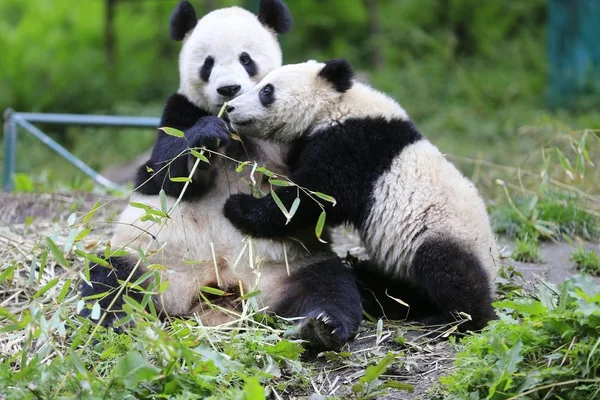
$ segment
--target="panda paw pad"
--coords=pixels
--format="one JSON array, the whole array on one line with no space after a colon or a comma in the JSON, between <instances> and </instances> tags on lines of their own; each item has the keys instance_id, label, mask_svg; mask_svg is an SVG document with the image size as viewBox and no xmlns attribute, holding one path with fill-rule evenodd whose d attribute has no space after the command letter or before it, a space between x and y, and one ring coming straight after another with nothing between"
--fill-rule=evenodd
<instances>
[{"instance_id":1,"label":"panda paw pad","mask_svg":"<svg viewBox=\"0 0 600 400\"><path fill-rule=\"evenodd\" d=\"M299 333L302 338L308 341L312 346L320 349L333 350L339 350L349 339L351 333L349 328L332 315L325 312L321 312L315 317L306 317L299 327Z\"/></svg>"}]
</instances>

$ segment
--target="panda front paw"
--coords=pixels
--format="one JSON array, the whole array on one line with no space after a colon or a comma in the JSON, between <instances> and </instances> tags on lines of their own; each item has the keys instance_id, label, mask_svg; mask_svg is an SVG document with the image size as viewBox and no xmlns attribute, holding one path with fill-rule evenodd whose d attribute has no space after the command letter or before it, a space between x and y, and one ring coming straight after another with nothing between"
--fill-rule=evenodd
<instances>
[{"instance_id":1,"label":"panda front paw","mask_svg":"<svg viewBox=\"0 0 600 400\"><path fill-rule=\"evenodd\" d=\"M249 233L258 234L256 227L251 218L253 211L258 204L256 204L258 199L254 198L252 195L246 194L234 194L229 197L224 206L224 214L235 227Z\"/></svg>"},{"instance_id":2,"label":"panda front paw","mask_svg":"<svg viewBox=\"0 0 600 400\"><path fill-rule=\"evenodd\" d=\"M185 135L188 141L188 146L191 148L204 147L211 150L216 150L229 144L231 140L227 123L221 118L213 116L208 116L202 118L193 126L186 131Z\"/></svg>"},{"instance_id":3,"label":"panda front paw","mask_svg":"<svg viewBox=\"0 0 600 400\"><path fill-rule=\"evenodd\" d=\"M341 318L337 318L331 313L321 312L306 317L298 326L297 330L300 337L308 341L313 348L320 350L332 350L339 351L350 339L352 334L356 327L350 325Z\"/></svg>"}]
</instances>

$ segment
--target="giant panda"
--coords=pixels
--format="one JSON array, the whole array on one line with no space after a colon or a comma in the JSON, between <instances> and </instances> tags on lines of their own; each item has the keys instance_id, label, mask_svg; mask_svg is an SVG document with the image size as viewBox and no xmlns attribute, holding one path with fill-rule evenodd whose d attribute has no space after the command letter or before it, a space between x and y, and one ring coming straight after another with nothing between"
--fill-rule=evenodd
<instances>
[{"instance_id":1,"label":"giant panda","mask_svg":"<svg viewBox=\"0 0 600 400\"><path fill-rule=\"evenodd\" d=\"M346 60L333 60L324 64L313 61L282 67L270 73L252 90L228 103L228 115L232 128L242 136L258 137L291 144L289 160L290 178L298 186L332 195L338 203L323 202L327 221L332 225L349 222L357 228L371 260L358 266L359 279L375 285L381 295L387 287L389 296L402 299L408 296L412 301L409 312L427 324L450 323L459 311L470 315L460 327L464 330L474 330L484 327L495 315L491 304L498 253L485 206L475 187L420 133L403 108L388 96L354 80L352 66ZM224 213L239 229L260 237L281 237L316 223L323 209L300 192L301 203L289 224L272 197L256 198L242 194L233 194L226 203ZM288 208L299 194L295 187L277 189L277 195ZM365 306L367 312L377 311Z\"/></svg>"},{"instance_id":2,"label":"giant panda","mask_svg":"<svg viewBox=\"0 0 600 400\"><path fill-rule=\"evenodd\" d=\"M276 172L286 173L287 146L250 138L242 142L231 139L226 123L215 115L226 101L248 91L270 71L281 65L282 57L276 34L288 32L291 21L289 10L281 0L261 0L259 16L237 7L214 10L198 20L191 4L184 0L175 8L170 21L171 38L184 41L179 59L180 87L167 101L160 124L183 131L185 138L174 137L160 130L150 158L139 170L131 203L122 213L111 241L112 249L124 247L130 250L128 255L110 258L110 267L95 265L90 268L91 285L82 283L82 295L89 303L83 314L90 315L90 308L102 292L106 294L98 301L105 314L102 324L109 325L122 316L123 297L115 298L120 281L141 279L147 289L150 280L143 280L150 264L160 264L161 281L168 281L167 289L153 301L164 316L189 316L196 314L204 324L214 325L230 321L240 309L240 296L260 289L260 294L255 298L258 307L285 317L299 317L299 333L315 347L340 348L357 328L362 318L360 293L352 270L325 245L302 232L277 240L248 238L225 218L222 211L224 203L230 194L249 190L236 170L238 163L231 160L252 160ZM161 188L166 195L167 207L174 205L180 196L183 200L163 228L144 217L145 211L139 204L161 210ZM171 181L171 177L188 177L195 159L187 148L202 147L222 153L227 157L206 153L211 163L201 163L184 192L184 182ZM202 287L212 287L230 294L226 297L200 291ZM138 248L147 249L147 260L139 266ZM128 295L139 301L143 293L127 290Z\"/></svg>"}]
</instances>

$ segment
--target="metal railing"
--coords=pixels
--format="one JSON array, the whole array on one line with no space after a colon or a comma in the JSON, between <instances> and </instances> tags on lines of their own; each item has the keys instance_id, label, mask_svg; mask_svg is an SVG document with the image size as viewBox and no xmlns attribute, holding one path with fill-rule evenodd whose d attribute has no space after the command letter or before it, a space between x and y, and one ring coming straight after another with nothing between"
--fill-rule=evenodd
<instances>
[{"instance_id":1,"label":"metal railing","mask_svg":"<svg viewBox=\"0 0 600 400\"><path fill-rule=\"evenodd\" d=\"M14 188L13 176L16 170L17 162L16 157L18 128L21 127L57 153L99 184L105 187L117 190L124 190L121 186L104 177L32 124L37 123L67 125L96 126L110 126L144 128L157 128L160 122L160 118L143 117L94 115L62 114L30 113L16 112L11 109L7 109L4 114L4 136L3 140L4 150L3 185L3 190L10 193Z\"/></svg>"}]
</instances>

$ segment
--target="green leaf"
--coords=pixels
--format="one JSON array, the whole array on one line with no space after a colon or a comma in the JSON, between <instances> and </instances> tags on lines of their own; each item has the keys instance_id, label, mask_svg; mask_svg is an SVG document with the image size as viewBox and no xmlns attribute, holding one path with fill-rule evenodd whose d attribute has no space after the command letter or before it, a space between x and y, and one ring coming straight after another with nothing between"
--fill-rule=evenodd
<instances>
[{"instance_id":1,"label":"green leaf","mask_svg":"<svg viewBox=\"0 0 600 400\"><path fill-rule=\"evenodd\" d=\"M76 220L76 213L72 213L69 217L67 221L67 226L73 226Z\"/></svg>"},{"instance_id":2,"label":"green leaf","mask_svg":"<svg viewBox=\"0 0 600 400\"><path fill-rule=\"evenodd\" d=\"M292 204L292 205L289 211L290 219L294 216L297 211L301 201L299 197L297 197Z\"/></svg>"},{"instance_id":3,"label":"green leaf","mask_svg":"<svg viewBox=\"0 0 600 400\"><path fill-rule=\"evenodd\" d=\"M282 212L286 218L288 223L291 218L290 214L277 194L275 190L273 190L270 192L273 199Z\"/></svg>"},{"instance_id":4,"label":"green leaf","mask_svg":"<svg viewBox=\"0 0 600 400\"><path fill-rule=\"evenodd\" d=\"M82 231L78 234L77 235L74 240L76 242L78 242L85 238L90 234L92 230L91 227L88 227Z\"/></svg>"},{"instance_id":5,"label":"green leaf","mask_svg":"<svg viewBox=\"0 0 600 400\"><path fill-rule=\"evenodd\" d=\"M207 157L203 154L193 149L190 149L191 154L195 157L206 163L210 164L210 163Z\"/></svg>"},{"instance_id":6,"label":"green leaf","mask_svg":"<svg viewBox=\"0 0 600 400\"><path fill-rule=\"evenodd\" d=\"M270 347L268 346L265 348L266 352L274 357L276 357L293 361L298 360L304 349L299 343L292 342L287 340L282 340Z\"/></svg>"},{"instance_id":7,"label":"green leaf","mask_svg":"<svg viewBox=\"0 0 600 400\"><path fill-rule=\"evenodd\" d=\"M274 177L275 175L274 173L264 167L259 167L255 170L269 177Z\"/></svg>"},{"instance_id":8,"label":"green leaf","mask_svg":"<svg viewBox=\"0 0 600 400\"><path fill-rule=\"evenodd\" d=\"M68 264L63 254L52 239L50 237L46 237L46 242L50 250L61 266L66 267L68 267Z\"/></svg>"},{"instance_id":9,"label":"green leaf","mask_svg":"<svg viewBox=\"0 0 600 400\"><path fill-rule=\"evenodd\" d=\"M265 395L264 390L256 377L250 377L246 382L244 386L244 400L264 400L266 399Z\"/></svg>"},{"instance_id":10,"label":"green leaf","mask_svg":"<svg viewBox=\"0 0 600 400\"><path fill-rule=\"evenodd\" d=\"M130 389L136 389L139 383L144 382L148 382L158 377L160 370L144 359L141 354L135 351L129 351L126 355L119 359L114 368L114 379L122 379L127 387Z\"/></svg>"},{"instance_id":11,"label":"green leaf","mask_svg":"<svg viewBox=\"0 0 600 400\"><path fill-rule=\"evenodd\" d=\"M129 203L132 207L141 209L146 210L147 210L151 207L148 205L143 203L135 202L133 202L133 201Z\"/></svg>"},{"instance_id":12,"label":"green leaf","mask_svg":"<svg viewBox=\"0 0 600 400\"><path fill-rule=\"evenodd\" d=\"M167 202L167 198L164 189L161 189L159 193L160 200L161 204L161 210L166 213L168 211Z\"/></svg>"},{"instance_id":13,"label":"green leaf","mask_svg":"<svg viewBox=\"0 0 600 400\"><path fill-rule=\"evenodd\" d=\"M364 376L359 379L361 381L368 384L378 378L386 371L388 366L393 362L395 358L395 354L389 352L379 363L373 366L369 366L366 370Z\"/></svg>"},{"instance_id":14,"label":"green leaf","mask_svg":"<svg viewBox=\"0 0 600 400\"><path fill-rule=\"evenodd\" d=\"M91 315L91 319L96 321L100 318L101 308L99 302L95 302L93 306L92 305Z\"/></svg>"},{"instance_id":15,"label":"green leaf","mask_svg":"<svg viewBox=\"0 0 600 400\"><path fill-rule=\"evenodd\" d=\"M85 377L86 377L88 372L87 371L82 361L79 357L77 353L75 351L70 349L69 353L70 359L73 365L79 374Z\"/></svg>"},{"instance_id":16,"label":"green leaf","mask_svg":"<svg viewBox=\"0 0 600 400\"><path fill-rule=\"evenodd\" d=\"M325 243L325 241L321 240L321 238L322 232L324 228L326 217L326 212L322 211L319 217L315 228L315 232L317 239L321 242Z\"/></svg>"},{"instance_id":17,"label":"green leaf","mask_svg":"<svg viewBox=\"0 0 600 400\"><path fill-rule=\"evenodd\" d=\"M83 223L87 223L95 214L98 209L99 209L100 205L100 200L98 200L94 205L90 211L83 217L82 221Z\"/></svg>"},{"instance_id":18,"label":"green leaf","mask_svg":"<svg viewBox=\"0 0 600 400\"><path fill-rule=\"evenodd\" d=\"M59 278L55 278L49 282L38 290L33 296L32 299L36 299L40 297L50 290L52 288L59 282Z\"/></svg>"},{"instance_id":19,"label":"green leaf","mask_svg":"<svg viewBox=\"0 0 600 400\"><path fill-rule=\"evenodd\" d=\"M67 279L63 285L63 286L59 295L57 298L57 303L62 303L62 302L66 296L70 288L72 280L71 279Z\"/></svg>"},{"instance_id":20,"label":"green leaf","mask_svg":"<svg viewBox=\"0 0 600 400\"><path fill-rule=\"evenodd\" d=\"M277 186L287 187L291 186L295 186L296 185L292 182L287 181L278 179L269 179L269 183L272 185Z\"/></svg>"},{"instance_id":21,"label":"green leaf","mask_svg":"<svg viewBox=\"0 0 600 400\"><path fill-rule=\"evenodd\" d=\"M547 312L547 308L539 301L531 299L523 300L518 302L514 301L503 301L494 303L495 307L503 308L512 309L519 312L530 315L539 315L543 314Z\"/></svg>"},{"instance_id":22,"label":"green leaf","mask_svg":"<svg viewBox=\"0 0 600 400\"><path fill-rule=\"evenodd\" d=\"M190 182L192 181L190 177L169 177L169 179L173 182Z\"/></svg>"},{"instance_id":23,"label":"green leaf","mask_svg":"<svg viewBox=\"0 0 600 400\"><path fill-rule=\"evenodd\" d=\"M77 235L78 234L77 229L71 229L67 238L65 241L63 249L64 253L68 253L73 247L74 242Z\"/></svg>"},{"instance_id":24,"label":"green leaf","mask_svg":"<svg viewBox=\"0 0 600 400\"><path fill-rule=\"evenodd\" d=\"M15 269L15 265L11 265L3 271L0 275L0 283L3 283L8 280L8 281L12 281Z\"/></svg>"},{"instance_id":25,"label":"green leaf","mask_svg":"<svg viewBox=\"0 0 600 400\"><path fill-rule=\"evenodd\" d=\"M110 264L105 260L93 254L84 252L84 251L79 250L75 250L75 253L80 256L85 258L99 265L106 267Z\"/></svg>"},{"instance_id":26,"label":"green leaf","mask_svg":"<svg viewBox=\"0 0 600 400\"><path fill-rule=\"evenodd\" d=\"M185 136L184 132L181 131L177 129L169 127L160 127L162 128L158 128L168 135L176 137L182 138Z\"/></svg>"},{"instance_id":27,"label":"green leaf","mask_svg":"<svg viewBox=\"0 0 600 400\"><path fill-rule=\"evenodd\" d=\"M211 294L219 296L225 296L230 294L222 290L206 286L203 286L199 289L202 291Z\"/></svg>"},{"instance_id":28,"label":"green leaf","mask_svg":"<svg viewBox=\"0 0 600 400\"><path fill-rule=\"evenodd\" d=\"M240 163L236 169L237 174L238 173L242 172L242 171L245 166L250 164L250 162L249 161L245 161L241 163Z\"/></svg>"},{"instance_id":29,"label":"green leaf","mask_svg":"<svg viewBox=\"0 0 600 400\"><path fill-rule=\"evenodd\" d=\"M333 197L320 192L311 192L311 193L324 200L330 202L334 207L337 203L336 201Z\"/></svg>"},{"instance_id":30,"label":"green leaf","mask_svg":"<svg viewBox=\"0 0 600 400\"><path fill-rule=\"evenodd\" d=\"M261 292L261 290L255 290L240 297L240 299L244 300L258 296Z\"/></svg>"},{"instance_id":31,"label":"green leaf","mask_svg":"<svg viewBox=\"0 0 600 400\"><path fill-rule=\"evenodd\" d=\"M412 393L414 392L414 385L398 382L399 381L387 380L383 385L383 387L407 391L407 392Z\"/></svg>"}]
</instances>

